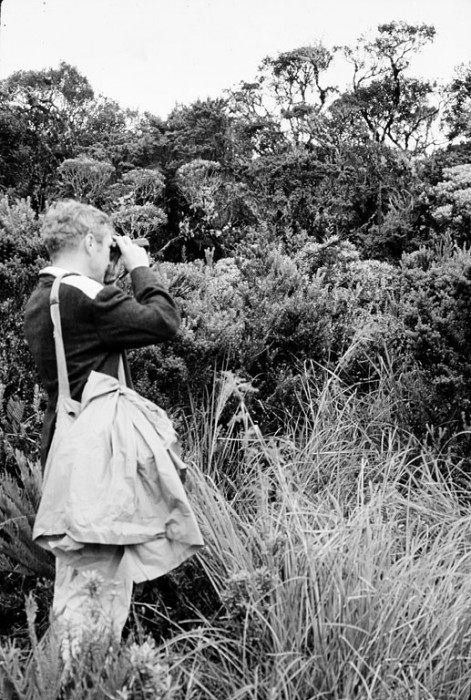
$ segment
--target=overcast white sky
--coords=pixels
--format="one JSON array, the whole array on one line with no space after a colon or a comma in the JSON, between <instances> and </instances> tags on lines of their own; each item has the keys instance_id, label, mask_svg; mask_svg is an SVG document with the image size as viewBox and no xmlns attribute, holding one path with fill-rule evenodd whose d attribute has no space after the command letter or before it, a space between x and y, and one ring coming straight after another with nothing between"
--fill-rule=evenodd
<instances>
[{"instance_id":1,"label":"overcast white sky","mask_svg":"<svg viewBox=\"0 0 471 700\"><path fill-rule=\"evenodd\" d=\"M456 65L471 62L471 0L3 0L0 36L0 78L5 78L14 71L55 67L63 60L75 65L89 80L96 92L117 100L122 106L148 110L164 118L176 104L189 104L198 98L215 97L241 80L251 80L262 58L320 40L328 47L338 44L353 44L357 37L382 22L400 20L433 24L437 30L437 36L431 48L424 49L414 66L416 74L446 80L451 76Z\"/></svg>"}]
</instances>

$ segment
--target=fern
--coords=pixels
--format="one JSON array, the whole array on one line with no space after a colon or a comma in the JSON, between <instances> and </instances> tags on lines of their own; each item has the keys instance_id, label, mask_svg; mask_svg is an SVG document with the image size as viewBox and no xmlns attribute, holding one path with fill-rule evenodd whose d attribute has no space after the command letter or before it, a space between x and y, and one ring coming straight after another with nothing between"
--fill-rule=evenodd
<instances>
[{"instance_id":1,"label":"fern","mask_svg":"<svg viewBox=\"0 0 471 700\"><path fill-rule=\"evenodd\" d=\"M34 463L27 459L24 454L17 450L15 456L18 474L18 479L6 473L0 474L0 570L7 571L16 570L26 574L33 574L49 578L54 577L54 568L53 557L32 541L32 531L35 515L39 504L41 489L41 478L40 467L38 463Z\"/></svg>"}]
</instances>

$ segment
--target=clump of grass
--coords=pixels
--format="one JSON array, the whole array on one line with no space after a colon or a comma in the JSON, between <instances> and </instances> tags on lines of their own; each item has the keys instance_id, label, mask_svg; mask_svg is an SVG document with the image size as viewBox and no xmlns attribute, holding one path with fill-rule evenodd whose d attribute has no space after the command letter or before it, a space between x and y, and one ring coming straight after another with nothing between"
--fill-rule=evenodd
<instances>
[{"instance_id":1,"label":"clump of grass","mask_svg":"<svg viewBox=\"0 0 471 700\"><path fill-rule=\"evenodd\" d=\"M380 384L367 400L342 386L336 376L305 403L304 421L297 421L291 432L268 440L259 434L246 413L244 434L231 435L223 454L226 461L233 455L239 473L229 466L231 500L222 473L194 474L194 502L208 546L201 560L222 604L218 615L175 637L169 644L181 654L178 670L187 698L263 698L347 700L373 698L468 698L471 688L471 549L471 510L461 502L459 493L446 477L444 465L396 428L387 407L388 396ZM306 391L314 392L307 376Z\"/></svg>"}]
</instances>

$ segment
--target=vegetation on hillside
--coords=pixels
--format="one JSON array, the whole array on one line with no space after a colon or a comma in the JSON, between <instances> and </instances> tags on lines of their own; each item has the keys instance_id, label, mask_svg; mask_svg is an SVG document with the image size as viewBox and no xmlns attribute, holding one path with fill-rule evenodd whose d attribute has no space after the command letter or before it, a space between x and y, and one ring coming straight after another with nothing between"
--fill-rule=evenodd
<instances>
[{"instance_id":1,"label":"vegetation on hillside","mask_svg":"<svg viewBox=\"0 0 471 700\"><path fill-rule=\"evenodd\" d=\"M460 67L449 85L440 86L413 75L413 56L435 36L433 27L392 21L350 47L305 46L265 59L254 76L219 97L176 108L167 119L122 109L104 96L96 96L86 77L64 62L57 69L18 72L0 83L0 572L0 688L6 700L173 698L177 700L266 700L467 699L470 693L469 572L471 436L471 244L471 65ZM188 488L208 545L203 553L176 573L147 585L137 596L123 645L108 644L92 632L79 649L60 650L46 627L54 563L29 541L39 496L38 441L45 401L22 334L22 311L46 257L39 236L41 218L48 201L70 196L105 209L121 233L149 238L152 261L160 267L182 311L183 325L173 342L130 353L136 389L168 410L179 429L190 470ZM340 61L351 67L348 87L333 86L329 71Z\"/></svg>"}]
</instances>

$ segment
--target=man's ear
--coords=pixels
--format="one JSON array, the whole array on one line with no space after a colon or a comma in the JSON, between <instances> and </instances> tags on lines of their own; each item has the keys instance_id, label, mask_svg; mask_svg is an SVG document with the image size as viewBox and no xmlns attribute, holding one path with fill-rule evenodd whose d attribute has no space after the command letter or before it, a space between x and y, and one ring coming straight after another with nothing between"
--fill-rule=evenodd
<instances>
[{"instance_id":1,"label":"man's ear","mask_svg":"<svg viewBox=\"0 0 471 700\"><path fill-rule=\"evenodd\" d=\"M87 233L83 240L84 240L84 248L86 253L89 254L93 251L95 242L95 238L92 233Z\"/></svg>"}]
</instances>

